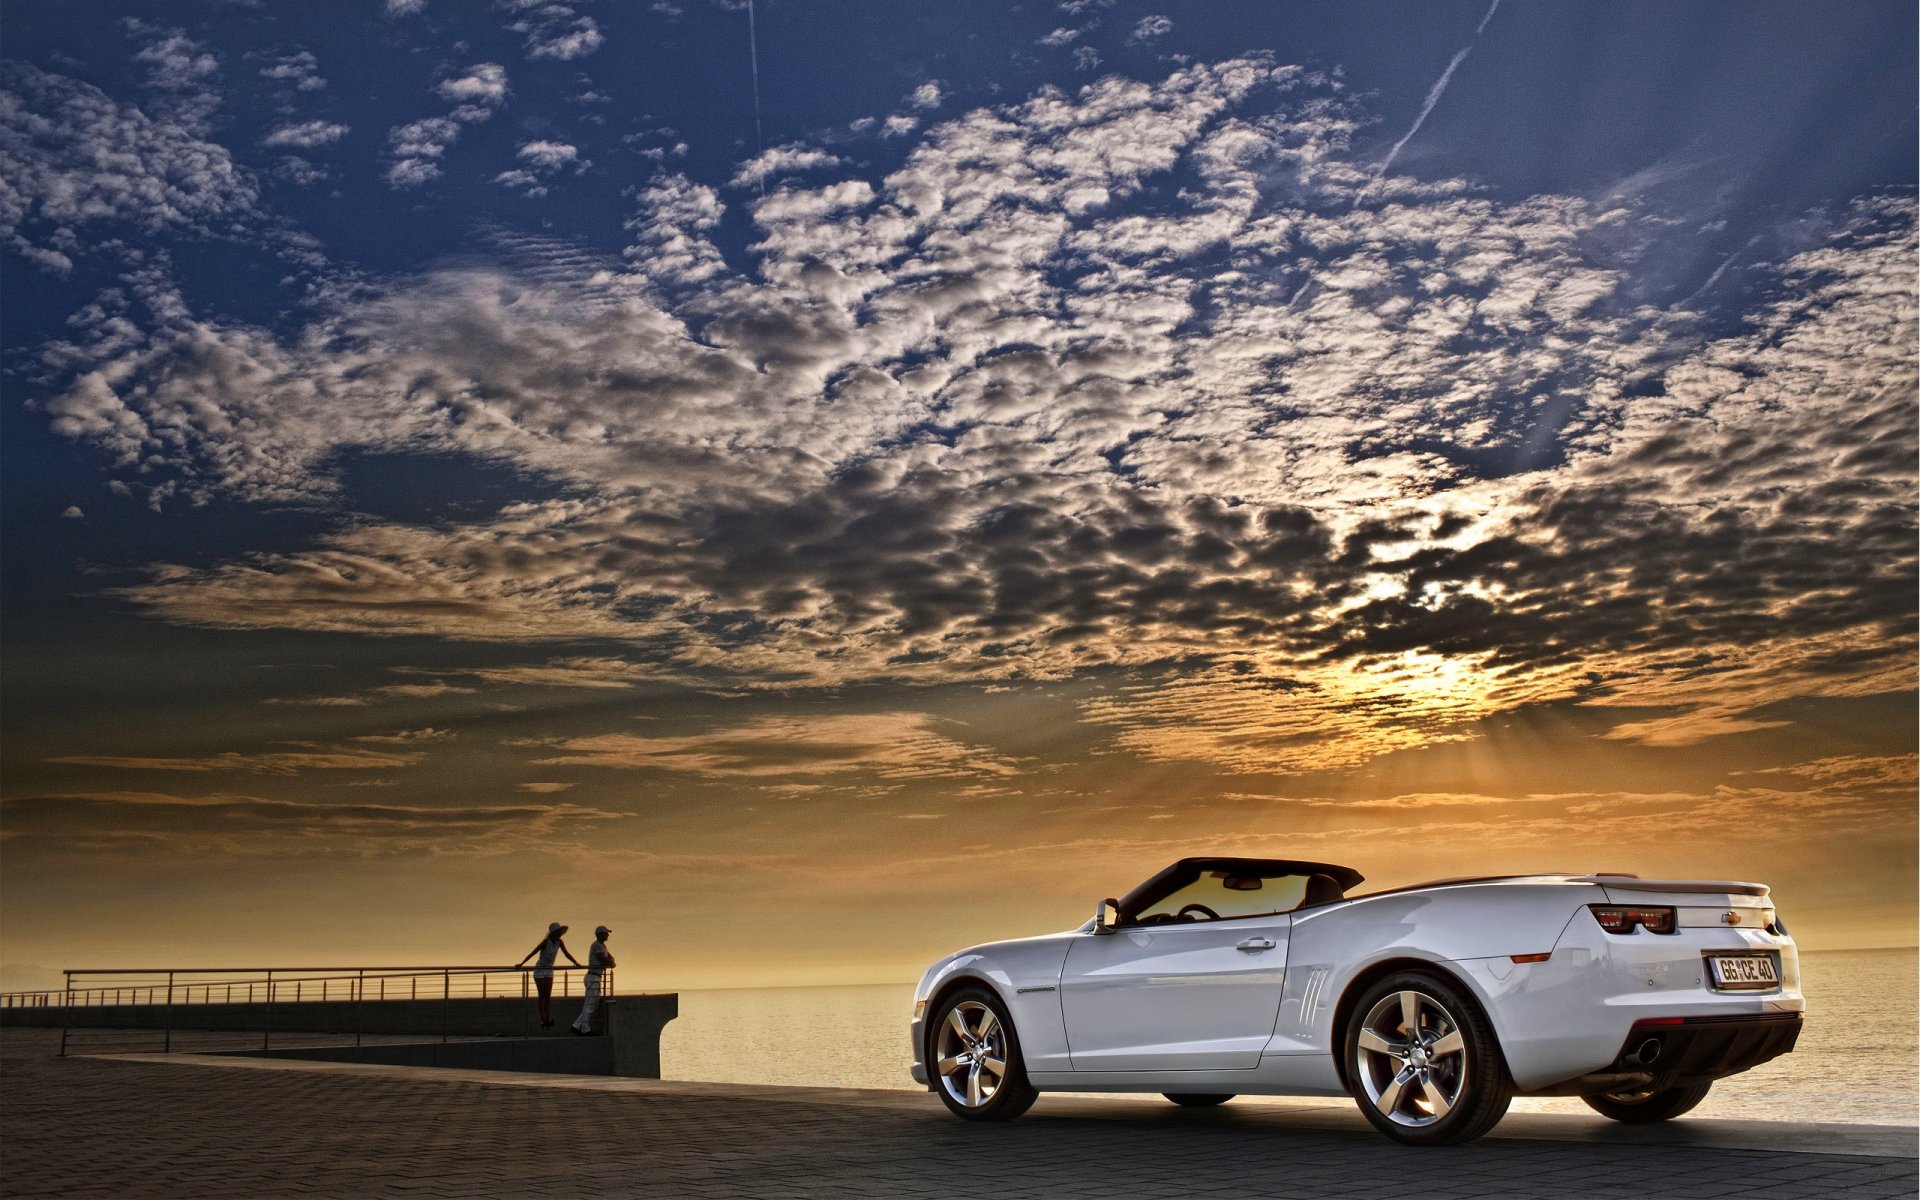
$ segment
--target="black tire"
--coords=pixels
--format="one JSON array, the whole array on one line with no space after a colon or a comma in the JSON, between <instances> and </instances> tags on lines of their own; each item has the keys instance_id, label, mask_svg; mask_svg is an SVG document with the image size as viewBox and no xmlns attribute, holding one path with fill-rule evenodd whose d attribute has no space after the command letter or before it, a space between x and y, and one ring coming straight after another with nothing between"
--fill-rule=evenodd
<instances>
[{"instance_id":1,"label":"black tire","mask_svg":"<svg viewBox=\"0 0 1920 1200\"><path fill-rule=\"evenodd\" d=\"M1425 1146L1467 1143L1488 1133L1506 1114L1514 1089L1492 1025L1466 988L1437 972L1411 970L1384 977L1370 986L1353 1006L1340 1042L1348 1087L1363 1115L1383 1134L1404 1144ZM1406 1037L1407 1004L1413 1004L1414 1037ZM1370 1028L1372 1046L1362 1054L1361 1037Z\"/></svg>"},{"instance_id":2,"label":"black tire","mask_svg":"<svg viewBox=\"0 0 1920 1200\"><path fill-rule=\"evenodd\" d=\"M1207 1108L1221 1105L1234 1098L1233 1094L1209 1094L1163 1093L1165 1098L1177 1105L1190 1108Z\"/></svg>"},{"instance_id":3,"label":"black tire","mask_svg":"<svg viewBox=\"0 0 1920 1200\"><path fill-rule=\"evenodd\" d=\"M1692 1110L1704 1100L1712 1086L1709 1081L1657 1091L1632 1091L1581 1096L1582 1100L1598 1113L1617 1121L1630 1124L1654 1123L1669 1120Z\"/></svg>"},{"instance_id":4,"label":"black tire","mask_svg":"<svg viewBox=\"0 0 1920 1200\"><path fill-rule=\"evenodd\" d=\"M925 1053L928 1073L935 1092L952 1114L971 1121L1004 1121L1016 1118L1032 1106L1038 1094L1028 1080L1016 1032L1001 998L984 986L968 986L944 996L927 1027ZM971 1052L956 1030L950 1032L950 1017L958 1010L971 1035L985 1026L981 1012L991 1013L995 1026L975 1043L988 1048L986 1061L1000 1061L1005 1071L988 1089L989 1068L974 1074L968 1065L957 1068L951 1075L940 1073L944 1038L955 1043L945 1049L971 1058ZM968 1074L980 1075L979 1103L969 1103Z\"/></svg>"}]
</instances>

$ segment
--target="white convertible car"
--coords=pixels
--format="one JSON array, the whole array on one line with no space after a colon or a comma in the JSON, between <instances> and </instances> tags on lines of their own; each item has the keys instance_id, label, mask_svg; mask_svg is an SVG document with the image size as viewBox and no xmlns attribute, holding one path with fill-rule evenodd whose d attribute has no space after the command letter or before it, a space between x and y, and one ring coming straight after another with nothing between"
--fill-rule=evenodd
<instances>
[{"instance_id":1,"label":"white convertible car","mask_svg":"<svg viewBox=\"0 0 1920 1200\"><path fill-rule=\"evenodd\" d=\"M1043 1090L1161 1092L1177 1104L1206 1107L1240 1094L1351 1095L1373 1126L1403 1143L1440 1144L1472 1140L1493 1128L1515 1095L1577 1095L1602 1114L1628 1123L1669 1119L1698 1105L1712 1083L1792 1050L1804 1011L1796 950L1763 885L1592 874L1453 879L1349 897L1363 877L1354 869L1325 863L1249 858L1188 858L1172 864L1072 932L978 945L935 962L917 985L911 1032L915 1077L964 1119L995 1120L1019 1116Z\"/></svg>"}]
</instances>

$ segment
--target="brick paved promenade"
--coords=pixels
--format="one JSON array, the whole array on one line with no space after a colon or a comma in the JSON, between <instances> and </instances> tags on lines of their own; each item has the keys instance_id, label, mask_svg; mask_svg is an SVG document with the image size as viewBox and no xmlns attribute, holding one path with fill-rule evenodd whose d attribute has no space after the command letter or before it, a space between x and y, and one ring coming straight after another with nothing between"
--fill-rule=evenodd
<instances>
[{"instance_id":1,"label":"brick paved promenade","mask_svg":"<svg viewBox=\"0 0 1920 1200\"><path fill-rule=\"evenodd\" d=\"M1007 1126L970 1126L949 1118L931 1095L744 1087L236 1059L52 1059L58 1033L9 1029L0 1038L0 1192L10 1196L583 1196L1434 1197L1742 1197L1755 1200L1915 1195L1914 1139L1905 1131L1699 1121L1645 1132L1569 1117L1515 1116L1481 1144L1423 1152L1386 1143L1340 1105L1290 1109L1245 1104L1199 1111L1124 1099L1043 1098L1029 1116Z\"/></svg>"}]
</instances>

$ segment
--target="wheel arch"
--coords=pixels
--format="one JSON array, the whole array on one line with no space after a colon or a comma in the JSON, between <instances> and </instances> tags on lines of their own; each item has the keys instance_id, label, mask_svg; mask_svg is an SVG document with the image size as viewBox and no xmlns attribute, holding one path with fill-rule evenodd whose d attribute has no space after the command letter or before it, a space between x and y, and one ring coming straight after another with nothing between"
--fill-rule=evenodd
<instances>
[{"instance_id":1,"label":"wheel arch","mask_svg":"<svg viewBox=\"0 0 1920 1200\"><path fill-rule=\"evenodd\" d=\"M1454 986L1474 1004L1493 1032L1497 1047L1500 1042L1500 1032L1485 998L1469 978L1446 963L1430 959L1402 955L1388 958L1370 964L1358 971L1342 992L1333 1012L1329 1041L1337 1076L1342 1086L1352 1093L1353 1087L1345 1054L1347 1025L1364 993L1382 978L1404 971L1417 971L1438 976Z\"/></svg>"},{"instance_id":2,"label":"wheel arch","mask_svg":"<svg viewBox=\"0 0 1920 1200\"><path fill-rule=\"evenodd\" d=\"M1019 1030L1014 1021L1012 1005L999 987L989 977L969 972L958 972L944 979L927 998L927 1018L921 1031L920 1060L927 1065L929 1074L929 1090L932 1090L933 1040L937 1030L934 1017L949 996L955 992L973 986L979 986L991 992L998 999L1018 1042Z\"/></svg>"}]
</instances>

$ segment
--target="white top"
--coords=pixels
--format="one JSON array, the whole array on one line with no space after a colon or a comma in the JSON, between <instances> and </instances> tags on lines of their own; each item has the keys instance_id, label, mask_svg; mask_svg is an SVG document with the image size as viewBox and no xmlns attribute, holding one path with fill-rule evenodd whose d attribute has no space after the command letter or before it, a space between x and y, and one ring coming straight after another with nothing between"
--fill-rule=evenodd
<instances>
[{"instance_id":1,"label":"white top","mask_svg":"<svg viewBox=\"0 0 1920 1200\"><path fill-rule=\"evenodd\" d=\"M587 975L601 975L608 965L611 956L604 942L596 940L590 947L587 968Z\"/></svg>"},{"instance_id":2,"label":"white top","mask_svg":"<svg viewBox=\"0 0 1920 1200\"><path fill-rule=\"evenodd\" d=\"M549 935L541 944L536 962L536 968L533 974L535 978L552 978L552 970L561 947L561 938Z\"/></svg>"}]
</instances>

